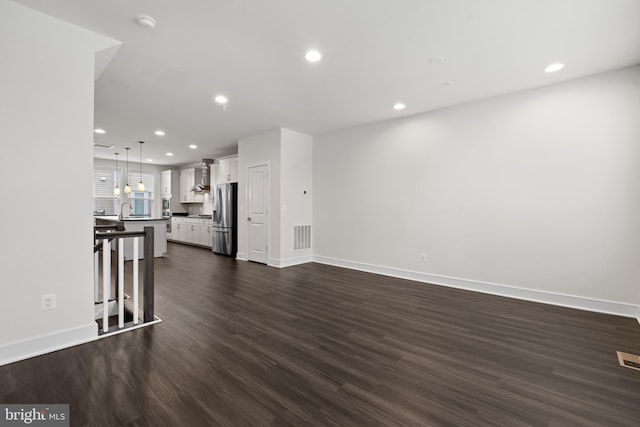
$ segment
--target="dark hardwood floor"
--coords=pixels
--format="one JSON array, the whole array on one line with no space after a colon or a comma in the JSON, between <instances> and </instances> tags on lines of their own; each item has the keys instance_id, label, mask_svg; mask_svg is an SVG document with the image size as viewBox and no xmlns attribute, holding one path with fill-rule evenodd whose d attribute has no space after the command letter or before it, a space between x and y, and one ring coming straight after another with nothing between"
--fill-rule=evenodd
<instances>
[{"instance_id":1,"label":"dark hardwood floor","mask_svg":"<svg viewBox=\"0 0 640 427\"><path fill-rule=\"evenodd\" d=\"M640 354L640 325L633 319L568 309L418 283L317 264L278 269L217 256L204 249L170 243L168 256L156 262L156 311L163 323L13 364L0 367L0 403L70 403L72 425L121 426L297 426L306 425L339 426L640 426L640 372L617 366L616 350Z\"/></svg>"}]
</instances>

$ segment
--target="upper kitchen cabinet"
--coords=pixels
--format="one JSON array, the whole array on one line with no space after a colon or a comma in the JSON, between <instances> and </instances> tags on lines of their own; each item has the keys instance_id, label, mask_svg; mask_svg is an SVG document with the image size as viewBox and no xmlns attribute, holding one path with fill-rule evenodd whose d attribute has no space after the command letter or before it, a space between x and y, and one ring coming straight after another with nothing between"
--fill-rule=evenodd
<instances>
[{"instance_id":1,"label":"upper kitchen cabinet","mask_svg":"<svg viewBox=\"0 0 640 427\"><path fill-rule=\"evenodd\" d=\"M210 184L212 190L220 181L219 182L220 172L220 164L218 163L213 163L215 164L211 164L210 175Z\"/></svg>"},{"instance_id":2,"label":"upper kitchen cabinet","mask_svg":"<svg viewBox=\"0 0 640 427\"><path fill-rule=\"evenodd\" d=\"M201 169L191 168L180 170L180 203L201 203L203 198L201 193L197 193L192 190L196 183L200 183L202 177L202 173Z\"/></svg>"},{"instance_id":3,"label":"upper kitchen cabinet","mask_svg":"<svg viewBox=\"0 0 640 427\"><path fill-rule=\"evenodd\" d=\"M218 184L223 183L238 183L238 157L236 156L224 158L219 160L219 175L217 181Z\"/></svg>"},{"instance_id":4,"label":"upper kitchen cabinet","mask_svg":"<svg viewBox=\"0 0 640 427\"><path fill-rule=\"evenodd\" d=\"M175 170L165 170L161 172L161 196L168 198L171 197L178 197L180 192L180 175L179 171Z\"/></svg>"}]
</instances>

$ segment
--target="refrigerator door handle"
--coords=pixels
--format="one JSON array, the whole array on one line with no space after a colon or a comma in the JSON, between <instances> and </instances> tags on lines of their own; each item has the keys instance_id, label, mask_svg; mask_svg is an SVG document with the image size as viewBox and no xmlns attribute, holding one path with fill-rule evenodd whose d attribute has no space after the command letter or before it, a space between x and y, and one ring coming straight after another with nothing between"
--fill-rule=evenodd
<instances>
[{"instance_id":1,"label":"refrigerator door handle","mask_svg":"<svg viewBox=\"0 0 640 427\"><path fill-rule=\"evenodd\" d=\"M215 188L214 196L213 213L213 220L214 224L219 224L220 220L220 198L221 194L220 189L217 185Z\"/></svg>"}]
</instances>

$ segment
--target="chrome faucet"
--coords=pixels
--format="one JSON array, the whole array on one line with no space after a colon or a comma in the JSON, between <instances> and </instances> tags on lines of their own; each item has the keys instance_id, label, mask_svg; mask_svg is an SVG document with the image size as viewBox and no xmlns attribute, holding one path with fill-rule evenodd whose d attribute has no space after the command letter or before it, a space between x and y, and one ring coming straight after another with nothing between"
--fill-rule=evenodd
<instances>
[{"instance_id":1,"label":"chrome faucet","mask_svg":"<svg viewBox=\"0 0 640 427\"><path fill-rule=\"evenodd\" d=\"M132 205L128 202L123 202L120 206L119 220L123 220L123 211L122 213L123 207L124 205L128 205L130 209L130 211L133 209Z\"/></svg>"}]
</instances>

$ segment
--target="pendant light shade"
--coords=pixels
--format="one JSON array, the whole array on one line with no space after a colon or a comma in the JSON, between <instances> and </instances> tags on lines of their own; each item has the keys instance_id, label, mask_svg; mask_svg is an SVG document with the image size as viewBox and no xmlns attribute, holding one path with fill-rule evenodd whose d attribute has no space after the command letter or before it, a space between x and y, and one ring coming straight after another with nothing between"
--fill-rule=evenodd
<instances>
[{"instance_id":1,"label":"pendant light shade","mask_svg":"<svg viewBox=\"0 0 640 427\"><path fill-rule=\"evenodd\" d=\"M131 193L131 188L128 182L129 177L128 168L128 152L130 148L126 146L125 150L127 150L126 153L127 154L126 161L126 179L127 183L124 189L124 193L128 195L129 194Z\"/></svg>"},{"instance_id":2,"label":"pendant light shade","mask_svg":"<svg viewBox=\"0 0 640 427\"><path fill-rule=\"evenodd\" d=\"M116 159L116 169L115 180L114 195L119 196L120 194L120 189L118 185L119 170L118 167L118 157L119 153L115 153Z\"/></svg>"},{"instance_id":3,"label":"pendant light shade","mask_svg":"<svg viewBox=\"0 0 640 427\"><path fill-rule=\"evenodd\" d=\"M144 192L144 184L142 180L142 144L145 142L141 141L137 141L139 142L140 150L140 180L138 184L138 191L140 192Z\"/></svg>"}]
</instances>

